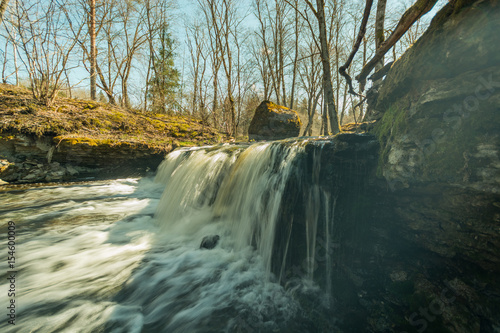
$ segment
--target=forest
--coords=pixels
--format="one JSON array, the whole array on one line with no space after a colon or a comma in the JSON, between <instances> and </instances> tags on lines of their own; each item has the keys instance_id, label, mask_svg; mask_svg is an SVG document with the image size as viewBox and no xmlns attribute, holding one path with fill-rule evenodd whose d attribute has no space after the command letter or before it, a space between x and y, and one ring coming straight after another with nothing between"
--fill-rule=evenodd
<instances>
[{"instance_id":1,"label":"forest","mask_svg":"<svg viewBox=\"0 0 500 333\"><path fill-rule=\"evenodd\" d=\"M350 75L357 75L377 55L376 51L386 38L398 35L395 43L377 63L380 67L395 60L418 39L430 22L432 14L420 18L431 9L435 12L446 1L378 1L376 5L371 1L324 0L315 2L294 0L198 0L178 4L173 1L151 0L118 1L114 0L82 0L72 1L46 0L15 1L2 0L0 7L2 14L0 62L2 82L29 87L40 104L50 105L59 96L93 99L146 112L187 114L200 118L206 123L233 136L244 135L257 105L265 99L298 111L306 124L303 135L335 134L340 124L362 120L366 109L363 86L349 87ZM427 5L408 26L405 16L423 3ZM401 38L401 23L405 23L407 31ZM343 71L349 81L343 78L339 70L344 64ZM358 47L360 52L350 52Z\"/></svg>"}]
</instances>

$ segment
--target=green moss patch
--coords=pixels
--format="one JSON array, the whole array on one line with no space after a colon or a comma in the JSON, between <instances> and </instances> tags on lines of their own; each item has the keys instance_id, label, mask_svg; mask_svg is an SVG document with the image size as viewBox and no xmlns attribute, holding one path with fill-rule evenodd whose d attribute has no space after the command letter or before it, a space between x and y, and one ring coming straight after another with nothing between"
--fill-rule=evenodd
<instances>
[{"instance_id":1,"label":"green moss patch","mask_svg":"<svg viewBox=\"0 0 500 333\"><path fill-rule=\"evenodd\" d=\"M379 162L376 175L381 176L383 164L387 161L387 157L390 150L390 143L394 137L399 136L407 130L408 120L408 113L407 109L399 106L399 104L394 104L387 109L381 120L375 123L373 130L373 132L379 140L381 149L379 157Z\"/></svg>"},{"instance_id":2,"label":"green moss patch","mask_svg":"<svg viewBox=\"0 0 500 333\"><path fill-rule=\"evenodd\" d=\"M9 85L0 84L0 134L6 135L25 134L35 136L48 136L66 140L64 144L86 144L91 146L103 144L116 145L120 142L130 142L143 143L153 147L163 147L170 149L174 138L186 145L196 145L213 144L224 140L224 136L213 128L203 125L200 120L189 116L159 114L129 110L99 102L60 98L50 107L38 104L33 98L29 90Z\"/></svg>"}]
</instances>

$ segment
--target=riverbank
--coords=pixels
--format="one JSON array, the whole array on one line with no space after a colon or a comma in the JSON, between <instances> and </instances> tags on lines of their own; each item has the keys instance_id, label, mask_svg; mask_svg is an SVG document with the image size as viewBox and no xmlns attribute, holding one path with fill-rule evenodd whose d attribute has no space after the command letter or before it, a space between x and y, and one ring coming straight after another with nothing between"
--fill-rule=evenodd
<instances>
[{"instance_id":1,"label":"riverbank","mask_svg":"<svg viewBox=\"0 0 500 333\"><path fill-rule=\"evenodd\" d=\"M198 119L186 116L158 114L125 109L105 103L60 97L51 107L38 104L28 89L4 84L0 84L0 178L3 182L14 183L27 183L89 179L100 179L143 175L149 171L154 171L166 154L177 147L213 144L223 141L224 136L213 128L206 126Z\"/></svg>"}]
</instances>

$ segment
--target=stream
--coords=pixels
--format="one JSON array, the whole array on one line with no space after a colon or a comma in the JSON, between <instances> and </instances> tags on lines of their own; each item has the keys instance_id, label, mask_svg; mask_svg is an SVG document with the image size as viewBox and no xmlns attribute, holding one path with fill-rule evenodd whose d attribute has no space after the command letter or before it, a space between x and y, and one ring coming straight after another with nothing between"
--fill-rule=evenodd
<instances>
[{"instance_id":1,"label":"stream","mask_svg":"<svg viewBox=\"0 0 500 333\"><path fill-rule=\"evenodd\" d=\"M36 186L4 186L0 191L0 223L5 253L8 221L14 221L16 230L15 326L8 323L8 308L0 327L1 332L318 332L318 322L301 305L300 298L314 297L320 312L328 308L327 299L311 280L305 279L291 286L282 286L270 270L276 221L286 180L293 171L293 161L303 148L299 144L279 145L267 143L250 146L178 150L168 155L155 177ZM0 262L1 282L0 305L8 305L11 299L5 291L9 289L9 267L5 259ZM205 235L220 235L220 241L213 250L201 249L199 244Z\"/></svg>"}]
</instances>

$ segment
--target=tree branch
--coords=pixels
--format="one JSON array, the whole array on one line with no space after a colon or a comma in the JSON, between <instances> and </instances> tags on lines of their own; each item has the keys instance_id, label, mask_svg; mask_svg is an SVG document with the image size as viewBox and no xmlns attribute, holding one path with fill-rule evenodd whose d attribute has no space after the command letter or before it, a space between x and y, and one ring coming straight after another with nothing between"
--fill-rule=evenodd
<instances>
[{"instance_id":1,"label":"tree branch","mask_svg":"<svg viewBox=\"0 0 500 333\"><path fill-rule=\"evenodd\" d=\"M360 74L356 78L362 87L365 85L367 76L368 76L375 66L387 52L406 32L418 19L432 9L438 0L417 0L414 5L405 12L398 23L392 34L388 37L386 41L382 43L371 60L364 66Z\"/></svg>"},{"instance_id":2,"label":"tree branch","mask_svg":"<svg viewBox=\"0 0 500 333\"><path fill-rule=\"evenodd\" d=\"M366 32L366 28L370 13L373 2L373 0L366 0L365 8L362 22L358 34L357 39L349 56L347 60L344 65L339 68L339 72L346 80L348 84L349 88L349 93L357 96L361 96L354 91L352 84L352 79L346 71L349 67L354 57L358 50L361 43Z\"/></svg>"},{"instance_id":3,"label":"tree branch","mask_svg":"<svg viewBox=\"0 0 500 333\"><path fill-rule=\"evenodd\" d=\"M310 8L316 17L318 16L318 14L311 2L309 0L305 0L306 3Z\"/></svg>"}]
</instances>

